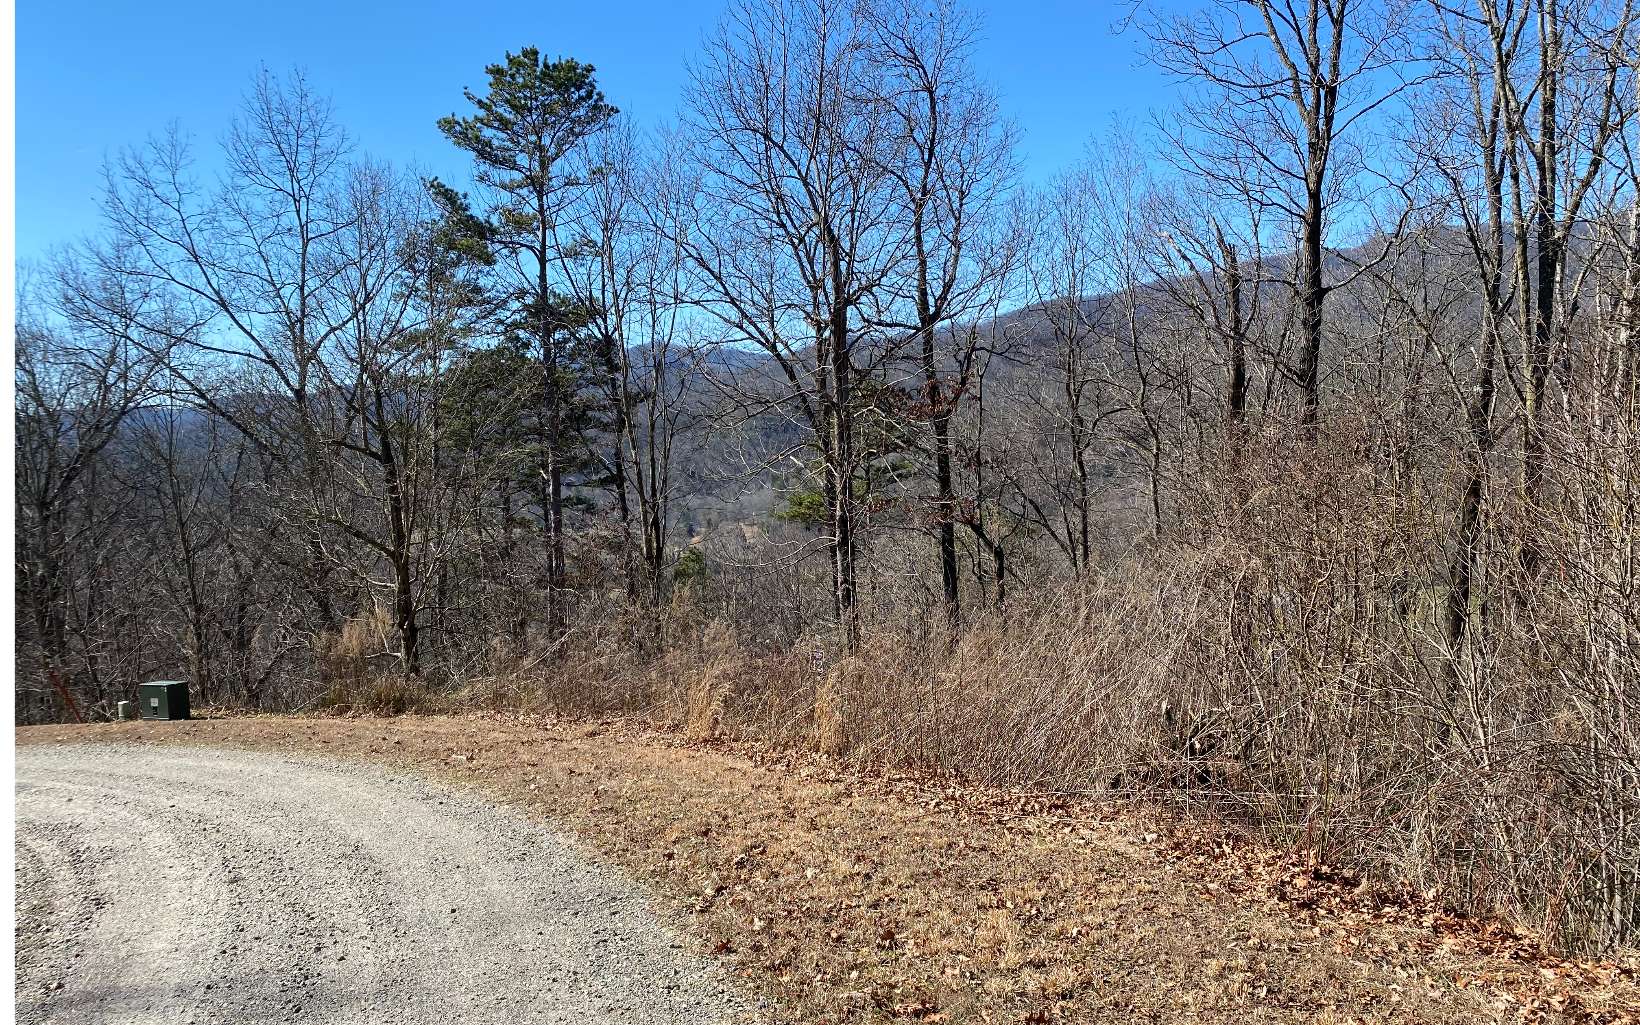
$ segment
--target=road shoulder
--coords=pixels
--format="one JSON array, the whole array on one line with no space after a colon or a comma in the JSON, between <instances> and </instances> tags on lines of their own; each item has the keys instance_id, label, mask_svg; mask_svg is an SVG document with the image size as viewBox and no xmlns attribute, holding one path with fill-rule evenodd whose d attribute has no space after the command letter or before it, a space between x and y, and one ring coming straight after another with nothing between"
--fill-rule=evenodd
<instances>
[{"instance_id":1,"label":"road shoulder","mask_svg":"<svg viewBox=\"0 0 1640 1025\"><path fill-rule=\"evenodd\" d=\"M256 718L18 729L19 745L103 740L314 752L422 773L547 818L584 838L607 861L651 885L705 949L795 1020L1053 1021L1338 1022L1624 1021L1640 1010L1632 967L1546 959L1527 938L1452 921L1426 908L1409 908L1336 882L1295 875L1268 853L1250 852L1224 838L1190 838L1132 811L858 771L816 759L694 746L624 723L583 724L477 715L396 719Z\"/></svg>"}]
</instances>

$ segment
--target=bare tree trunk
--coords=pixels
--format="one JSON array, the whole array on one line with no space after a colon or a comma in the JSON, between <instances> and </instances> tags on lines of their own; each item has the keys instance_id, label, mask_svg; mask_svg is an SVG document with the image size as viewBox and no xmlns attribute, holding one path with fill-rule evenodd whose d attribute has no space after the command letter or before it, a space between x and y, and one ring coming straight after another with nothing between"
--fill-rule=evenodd
<instances>
[{"instance_id":1,"label":"bare tree trunk","mask_svg":"<svg viewBox=\"0 0 1640 1025\"><path fill-rule=\"evenodd\" d=\"M1470 615L1474 584L1478 570L1482 529L1482 507L1485 495L1489 458L1494 442L1492 411L1495 394L1495 364L1498 345L1496 320L1489 312L1484 332L1476 391L1466 411L1466 422L1470 435L1469 467L1459 507L1457 540L1451 570L1445 621L1445 633L1448 646L1455 659L1460 652Z\"/></svg>"},{"instance_id":2,"label":"bare tree trunk","mask_svg":"<svg viewBox=\"0 0 1640 1025\"><path fill-rule=\"evenodd\" d=\"M1299 291L1300 340L1301 350L1297 377L1301 392L1302 408L1301 422L1312 433L1318 422L1320 398L1319 376L1323 326L1323 311L1325 298L1323 252L1323 209L1320 182L1307 185L1306 207L1302 228L1301 253L1301 269L1302 279Z\"/></svg>"},{"instance_id":3,"label":"bare tree trunk","mask_svg":"<svg viewBox=\"0 0 1640 1025\"><path fill-rule=\"evenodd\" d=\"M948 622L954 626L960 618L960 600L955 526L956 508L951 450L951 412L949 402L942 388L933 333L936 328L930 325L923 330L922 349L925 400L931 408L930 421L934 455L936 519L937 525L936 547L941 574L943 600Z\"/></svg>"},{"instance_id":4,"label":"bare tree trunk","mask_svg":"<svg viewBox=\"0 0 1640 1025\"><path fill-rule=\"evenodd\" d=\"M406 496L398 456L393 443L391 430L387 429L386 410L381 389L375 388L374 408L379 431L379 456L386 485L389 528L390 560L394 577L394 609L399 642L401 667L407 677L419 677L421 673L418 614L414 591L412 542Z\"/></svg>"},{"instance_id":5,"label":"bare tree trunk","mask_svg":"<svg viewBox=\"0 0 1640 1025\"><path fill-rule=\"evenodd\" d=\"M836 594L835 609L846 647L851 651L858 647L860 627L856 598L853 474L854 443L852 379L854 370L849 348L850 332L847 305L834 301L827 329L833 397L830 476L833 488L831 511ZM842 294L845 287L842 253L833 241L828 256L831 263L834 294Z\"/></svg>"},{"instance_id":6,"label":"bare tree trunk","mask_svg":"<svg viewBox=\"0 0 1640 1025\"><path fill-rule=\"evenodd\" d=\"M1559 26L1557 0L1543 0L1539 12L1540 73L1538 87L1539 136L1533 151L1536 176L1535 214L1533 228L1536 248L1531 330L1528 337L1524 420L1522 438L1522 488L1526 520L1520 555L1521 567L1528 580L1536 576L1542 561L1541 542L1538 535L1547 457L1544 420L1551 353L1554 343L1557 292L1562 256L1558 217L1558 93L1561 70L1558 50Z\"/></svg>"},{"instance_id":7,"label":"bare tree trunk","mask_svg":"<svg viewBox=\"0 0 1640 1025\"><path fill-rule=\"evenodd\" d=\"M1226 293L1226 339L1228 346L1228 377L1226 399L1227 410L1230 421L1238 425L1245 421L1248 385L1247 376L1247 345L1243 295L1243 278L1237 248L1227 241L1220 226L1215 222L1214 230L1224 274Z\"/></svg>"}]
</instances>

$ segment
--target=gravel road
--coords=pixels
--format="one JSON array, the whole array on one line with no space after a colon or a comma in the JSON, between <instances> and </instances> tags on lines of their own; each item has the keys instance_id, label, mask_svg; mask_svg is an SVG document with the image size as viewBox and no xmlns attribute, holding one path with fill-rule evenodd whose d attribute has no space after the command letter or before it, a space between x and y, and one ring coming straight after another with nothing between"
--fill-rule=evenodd
<instances>
[{"instance_id":1,"label":"gravel road","mask_svg":"<svg viewBox=\"0 0 1640 1025\"><path fill-rule=\"evenodd\" d=\"M641 889L593 863L574 841L472 797L371 769L302 757L206 750L99 745L16 749L17 1018L23 1022L107 1023L314 1022L339 1023L689 1023L738 1020L746 1010L725 981L652 914Z\"/></svg>"}]
</instances>

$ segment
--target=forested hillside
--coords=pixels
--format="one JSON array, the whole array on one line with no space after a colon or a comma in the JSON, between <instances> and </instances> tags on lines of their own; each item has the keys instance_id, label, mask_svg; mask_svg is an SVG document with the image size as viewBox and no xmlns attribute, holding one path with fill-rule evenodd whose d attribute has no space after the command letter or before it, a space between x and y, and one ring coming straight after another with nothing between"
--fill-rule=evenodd
<instances>
[{"instance_id":1,"label":"forested hillside","mask_svg":"<svg viewBox=\"0 0 1640 1025\"><path fill-rule=\"evenodd\" d=\"M1180 87L1152 125L1108 129L1051 182L1024 181L1009 113L972 65L981 19L948 0L733 0L693 61L677 120L654 132L606 102L594 67L527 46L451 86L449 111L427 111L472 174L442 182L362 153L319 83L296 73L254 75L234 123L160 131L110 160L101 233L20 274L16 353L17 716L20 722L107 718L141 679L189 679L197 706L388 713L464 704L651 716L702 737L725 733L1004 784L1174 801L1478 911L1508 914L1566 945L1605 951L1640 938L1640 30L1632 0L1227 1L1184 14L1141 5L1125 31Z\"/></svg>"}]
</instances>

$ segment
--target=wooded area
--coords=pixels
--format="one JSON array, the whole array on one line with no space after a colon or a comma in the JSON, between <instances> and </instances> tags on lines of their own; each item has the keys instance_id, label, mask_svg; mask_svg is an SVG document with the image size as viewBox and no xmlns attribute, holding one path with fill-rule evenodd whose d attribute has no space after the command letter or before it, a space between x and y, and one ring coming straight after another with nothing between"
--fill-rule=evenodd
<instances>
[{"instance_id":1,"label":"wooded area","mask_svg":"<svg viewBox=\"0 0 1640 1025\"><path fill-rule=\"evenodd\" d=\"M201 705L399 712L449 703L656 715L701 736L726 731L1003 784L1167 798L1536 927L1567 945L1606 950L1640 938L1640 33L1632 0L1224 0L1183 17L1138 9L1127 31L1180 82L1182 101L1149 126L1114 126L1048 185L1023 182L1014 128L972 61L980 20L947 0L734 0L692 68L677 122L648 133L604 100L593 67L527 47L495 64L438 127L473 162L470 182L444 183L359 153L316 82L262 72L214 154L177 129L124 152L108 166L104 231L19 276L16 382L17 721L106 718L139 680L182 676Z\"/></svg>"}]
</instances>

